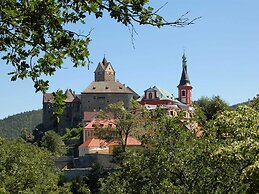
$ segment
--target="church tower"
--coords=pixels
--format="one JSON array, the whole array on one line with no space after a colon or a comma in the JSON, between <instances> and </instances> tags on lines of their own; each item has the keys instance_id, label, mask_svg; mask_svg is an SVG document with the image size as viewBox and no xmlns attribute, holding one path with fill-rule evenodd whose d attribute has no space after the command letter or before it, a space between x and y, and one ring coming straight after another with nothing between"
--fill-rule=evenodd
<instances>
[{"instance_id":1,"label":"church tower","mask_svg":"<svg viewBox=\"0 0 259 194\"><path fill-rule=\"evenodd\" d=\"M178 97L179 101L187 105L191 105L192 103L192 87L189 78L187 70L187 61L184 53L182 57L182 73L179 85L178 86Z\"/></svg>"},{"instance_id":2,"label":"church tower","mask_svg":"<svg viewBox=\"0 0 259 194\"><path fill-rule=\"evenodd\" d=\"M107 61L105 57L104 57L102 61L102 62L99 63L94 73L95 73L95 80L96 82L101 81L115 81L115 72L110 62Z\"/></svg>"}]
</instances>

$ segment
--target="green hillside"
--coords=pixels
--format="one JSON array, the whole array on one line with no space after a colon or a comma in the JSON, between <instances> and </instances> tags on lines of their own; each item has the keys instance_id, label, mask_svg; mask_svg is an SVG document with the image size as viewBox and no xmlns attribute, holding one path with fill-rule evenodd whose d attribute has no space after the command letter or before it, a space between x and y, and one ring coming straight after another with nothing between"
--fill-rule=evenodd
<instances>
[{"instance_id":1,"label":"green hillside","mask_svg":"<svg viewBox=\"0 0 259 194\"><path fill-rule=\"evenodd\" d=\"M0 120L0 136L3 137L13 137L15 138L21 135L21 130L25 128L29 129L30 130L34 129L37 125L42 123L42 109L38 110L35 110L17 114L12 116L10 116L4 119Z\"/></svg>"}]
</instances>

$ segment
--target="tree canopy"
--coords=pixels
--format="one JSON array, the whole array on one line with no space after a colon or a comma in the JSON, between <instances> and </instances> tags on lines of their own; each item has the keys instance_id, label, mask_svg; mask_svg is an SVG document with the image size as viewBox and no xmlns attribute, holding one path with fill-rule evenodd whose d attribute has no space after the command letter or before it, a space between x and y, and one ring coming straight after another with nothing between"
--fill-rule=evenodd
<instances>
[{"instance_id":1,"label":"tree canopy","mask_svg":"<svg viewBox=\"0 0 259 194\"><path fill-rule=\"evenodd\" d=\"M196 137L195 134L188 130L178 118L161 117L156 128L156 137L153 138L149 147L135 152L128 153L126 158L118 169L106 179L102 179L101 184L101 193L258 193L259 174L258 165L259 149L258 112L248 107L240 107L236 110L225 110L213 118L205 127L205 135L201 138Z\"/></svg>"},{"instance_id":2,"label":"tree canopy","mask_svg":"<svg viewBox=\"0 0 259 194\"><path fill-rule=\"evenodd\" d=\"M34 83L35 91L40 91L47 92L49 81L42 77L53 75L57 69L61 69L63 63L66 58L70 58L75 67L82 66L89 64L89 52L88 48L90 40L90 34L82 34L69 30L69 24L75 24L79 23L86 24L86 15L93 15L97 18L103 17L104 12L109 13L110 17L126 26L131 26L134 30L134 24L149 25L159 27L167 25L172 26L183 26L192 24L194 20L189 20L185 14L173 21L166 21L162 16L158 15L158 11L149 5L149 0L85 0L81 1L67 0L46 0L42 1L34 0L23 1L17 0L4 0L0 2L0 50L2 58L5 62L13 67L13 71L9 73L12 81L19 79L31 78Z\"/></svg>"},{"instance_id":3,"label":"tree canopy","mask_svg":"<svg viewBox=\"0 0 259 194\"><path fill-rule=\"evenodd\" d=\"M1 120L0 121L0 136L3 137L13 138L17 138L22 135L22 131L25 130L29 133L34 129L40 124L42 123L42 110L32 110L34 111L30 111L22 113L21 113L11 116L8 117Z\"/></svg>"},{"instance_id":4,"label":"tree canopy","mask_svg":"<svg viewBox=\"0 0 259 194\"><path fill-rule=\"evenodd\" d=\"M194 103L195 111L195 115L198 120L199 121L204 124L206 121L210 120L214 117L215 117L217 113L220 113L226 110L230 109L229 105L223 100L219 97L221 96L214 96L210 98L206 97L202 97L196 101Z\"/></svg>"},{"instance_id":5,"label":"tree canopy","mask_svg":"<svg viewBox=\"0 0 259 194\"><path fill-rule=\"evenodd\" d=\"M124 103L122 101L116 102L118 103L109 104L107 108L98 115L99 119L103 120L109 119L110 122L114 124L115 128L107 126L106 128L102 127L96 128L97 133L98 135L101 139L105 139L109 141L112 140L119 140L123 152L127 151L126 150L127 145L127 141L130 135L131 136L136 135L136 131L139 129L138 125L141 121L141 119L137 113L135 112L138 111L142 112L141 111L143 108L139 103L133 100L132 100L130 105L127 109L124 107Z\"/></svg>"},{"instance_id":6,"label":"tree canopy","mask_svg":"<svg viewBox=\"0 0 259 194\"><path fill-rule=\"evenodd\" d=\"M0 193L61 193L69 193L69 190L67 190L58 186L59 178L59 173L54 164L53 156L49 152L31 144L26 143L22 141L16 141L0 138L0 158L1 156L0 165Z\"/></svg>"}]
</instances>

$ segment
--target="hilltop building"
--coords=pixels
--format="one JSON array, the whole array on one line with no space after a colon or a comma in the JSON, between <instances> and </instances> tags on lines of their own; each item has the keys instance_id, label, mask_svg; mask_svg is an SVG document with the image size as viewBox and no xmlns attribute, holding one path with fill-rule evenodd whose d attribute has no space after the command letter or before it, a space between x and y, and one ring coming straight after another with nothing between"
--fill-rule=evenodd
<instances>
[{"instance_id":1,"label":"hilltop building","mask_svg":"<svg viewBox=\"0 0 259 194\"><path fill-rule=\"evenodd\" d=\"M97 112L106 108L108 104L120 101L124 102L125 107L128 107L130 103L130 99L138 99L139 95L130 88L121 83L115 79L115 71L111 63L107 61L105 57L98 65L94 73L94 81L80 94L76 94L70 89L66 90L65 94L66 96L64 113L60 116L60 121L58 124L53 118L53 114L55 110L54 104L54 97L52 93L45 93L43 97L43 120L44 128L48 129L55 128L61 129L74 127L81 120L89 117L88 122L92 120ZM148 88L144 91L144 95L139 102L140 104L144 105L149 109L154 109L158 106L167 110L169 115L175 115L179 111L185 111L187 115L193 111L192 102L192 88L187 70L187 61L184 53L182 59L182 73L178 87L178 98L163 88L156 86Z\"/></svg>"},{"instance_id":2,"label":"hilltop building","mask_svg":"<svg viewBox=\"0 0 259 194\"><path fill-rule=\"evenodd\" d=\"M189 78L187 70L187 61L185 55L186 54L183 54L182 61L182 73L179 85L177 86L178 88L178 97L179 101L187 105L191 105L192 103L192 87Z\"/></svg>"},{"instance_id":3,"label":"hilltop building","mask_svg":"<svg viewBox=\"0 0 259 194\"><path fill-rule=\"evenodd\" d=\"M129 107L130 99L138 99L139 97L137 93L129 87L127 87L123 84L118 81L115 81L115 72L113 68L111 63L107 61L105 56L102 61L98 65L94 73L94 81L80 94L76 94L70 89L66 90L65 94L66 96L65 104L66 102L64 113L60 116L60 121L58 124L53 118L53 114L55 111L54 101L54 97L52 93L45 93L43 96L43 120L44 128L48 129L55 128L61 129L73 127L80 121L84 118L84 112L97 112L102 109L106 108L108 104L113 103L120 101L124 102L125 107Z\"/></svg>"},{"instance_id":4,"label":"hilltop building","mask_svg":"<svg viewBox=\"0 0 259 194\"><path fill-rule=\"evenodd\" d=\"M176 115L178 111L185 111L186 113L186 117L190 117L190 113L194 110L192 106L192 88L188 74L187 69L187 61L185 55L186 54L183 54L182 59L182 72L179 85L177 86L178 88L178 98L177 98L172 94L165 89L157 86L151 87L145 90L142 98L140 102L140 104L145 105L147 109L155 109L158 107L162 108L167 110L169 115Z\"/></svg>"}]
</instances>

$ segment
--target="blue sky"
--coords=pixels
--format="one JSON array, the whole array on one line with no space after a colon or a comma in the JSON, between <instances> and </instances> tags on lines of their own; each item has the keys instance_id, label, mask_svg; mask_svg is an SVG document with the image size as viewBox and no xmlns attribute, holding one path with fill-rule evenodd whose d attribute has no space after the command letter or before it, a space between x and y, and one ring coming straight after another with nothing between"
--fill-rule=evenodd
<instances>
[{"instance_id":1,"label":"blue sky","mask_svg":"<svg viewBox=\"0 0 259 194\"><path fill-rule=\"evenodd\" d=\"M135 26L138 33L135 37L135 49L133 48L128 28L106 17L96 20L89 16L86 26L71 26L75 31L87 33L93 28L91 35L92 40L89 47L91 54L90 58L92 62L89 71L86 67L76 69L71 67L71 63L67 61L63 66L50 80L50 92L60 89L70 88L77 93L82 92L93 80L95 68L104 55L112 64L116 72L116 79L132 88L141 96L144 90L154 85L162 87L168 90L176 96L181 73L181 59L184 49L188 62L188 70L193 90L193 100L197 100L202 96L209 96L218 95L231 105L253 98L259 91L258 85L259 81L259 14L258 10L259 0L220 0L216 1L192 0L168 0L168 4L159 12L168 20L173 20L190 10L188 17L193 18L203 16L195 24L182 28L166 27L159 29L149 26ZM0 119L17 113L42 108L42 93L36 93L30 80L11 82L7 73L13 69L1 61L0 82ZM162 0L153 0L150 4L157 8L163 5L166 1Z\"/></svg>"}]
</instances>

